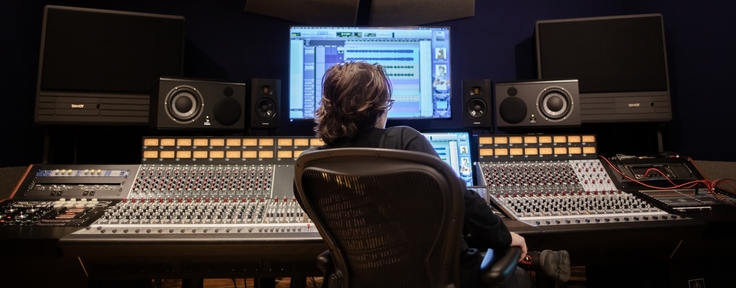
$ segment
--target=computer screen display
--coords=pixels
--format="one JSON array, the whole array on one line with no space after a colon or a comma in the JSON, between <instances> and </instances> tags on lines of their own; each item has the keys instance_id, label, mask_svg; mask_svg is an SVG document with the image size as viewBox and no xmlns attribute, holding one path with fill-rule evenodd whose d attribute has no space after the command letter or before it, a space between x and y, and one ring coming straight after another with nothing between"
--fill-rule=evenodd
<instances>
[{"instance_id":1,"label":"computer screen display","mask_svg":"<svg viewBox=\"0 0 736 288\"><path fill-rule=\"evenodd\" d=\"M381 64L385 69L393 87L392 98L395 102L387 117L394 119L418 119L451 118L450 96L451 75L450 56L450 27L290 27L289 107L289 119L312 119L321 99L321 86L324 73L330 66L346 61L362 61Z\"/></svg>"},{"instance_id":2,"label":"computer screen display","mask_svg":"<svg viewBox=\"0 0 736 288\"><path fill-rule=\"evenodd\" d=\"M473 175L471 151L471 137L469 131L454 131L450 132L424 132L422 133L429 141L441 159L452 167L460 178L464 180L467 186L473 186Z\"/></svg>"}]
</instances>

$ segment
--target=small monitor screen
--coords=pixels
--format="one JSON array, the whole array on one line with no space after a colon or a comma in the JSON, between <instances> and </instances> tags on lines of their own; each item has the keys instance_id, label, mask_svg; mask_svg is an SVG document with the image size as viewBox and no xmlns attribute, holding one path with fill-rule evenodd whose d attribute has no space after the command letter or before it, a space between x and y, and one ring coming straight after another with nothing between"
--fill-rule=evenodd
<instances>
[{"instance_id":1,"label":"small monitor screen","mask_svg":"<svg viewBox=\"0 0 736 288\"><path fill-rule=\"evenodd\" d=\"M322 78L326 70L333 65L347 61L362 61L381 64L385 69L393 88L392 99L396 100L387 117L394 119L418 119L451 118L450 95L450 27L290 27L289 119L312 119L316 109L320 106Z\"/></svg>"},{"instance_id":2,"label":"small monitor screen","mask_svg":"<svg viewBox=\"0 0 736 288\"><path fill-rule=\"evenodd\" d=\"M467 186L473 186L473 175L471 151L471 137L469 131L456 131L452 132L424 132L422 133L429 141L441 159L452 167L460 178L464 180Z\"/></svg>"}]
</instances>

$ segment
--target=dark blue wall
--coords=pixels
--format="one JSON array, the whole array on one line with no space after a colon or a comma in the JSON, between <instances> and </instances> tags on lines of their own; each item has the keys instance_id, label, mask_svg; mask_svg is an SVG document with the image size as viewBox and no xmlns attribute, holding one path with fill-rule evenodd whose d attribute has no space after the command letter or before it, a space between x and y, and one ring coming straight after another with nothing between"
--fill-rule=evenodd
<instances>
[{"instance_id":1,"label":"dark blue wall","mask_svg":"<svg viewBox=\"0 0 736 288\"><path fill-rule=\"evenodd\" d=\"M736 18L732 15L736 8L736 1L698 1L630 0L625 2L624 11L632 13L649 13L654 12L663 14L665 24L673 107L673 121L667 124L669 135L667 139L671 150L698 159L735 161L736 157L736 150L732 148L735 135L734 107L736 109L736 94L733 87L736 82L736 54L733 47L736 42Z\"/></svg>"},{"instance_id":2,"label":"dark blue wall","mask_svg":"<svg viewBox=\"0 0 736 288\"><path fill-rule=\"evenodd\" d=\"M674 120L665 124L652 123L584 125L580 130L599 134L600 154L624 153L641 155L656 152L656 129L663 130L665 149L698 159L713 160L736 160L736 152L729 148L730 129L730 112L736 101L730 86L736 79L734 55L728 44L736 42L732 30L736 24L731 14L736 5L726 0L719 5L689 1L658 1L584 0L564 1L523 0L519 1L476 1L476 17L432 24L452 27L453 87L453 119L409 122L390 121L388 125L405 124L421 129L445 129L462 127L460 87L461 80L484 78L501 81L535 78L534 25L536 20L659 12L664 15L673 95ZM186 16L185 76L240 81L249 78L278 78L283 80L283 100L288 92L288 27L300 24L244 12L245 0L232 1L139 1L116 1L112 3L97 1L3 1L0 5L0 77L1 91L0 120L2 131L0 167L42 162L45 136L49 147L48 159L58 163L138 163L140 158L140 137L151 132L139 127L39 127L33 123L33 117L43 5L50 4L180 15ZM290 123L283 119L277 135L311 135L312 124L306 121ZM286 114L287 105L282 105L282 115Z\"/></svg>"}]
</instances>

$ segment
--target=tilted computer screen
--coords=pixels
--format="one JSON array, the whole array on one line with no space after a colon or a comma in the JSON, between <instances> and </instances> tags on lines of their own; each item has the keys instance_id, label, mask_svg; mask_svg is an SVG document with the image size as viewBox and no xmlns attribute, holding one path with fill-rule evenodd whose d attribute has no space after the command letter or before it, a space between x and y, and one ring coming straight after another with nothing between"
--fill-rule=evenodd
<instances>
[{"instance_id":1,"label":"tilted computer screen","mask_svg":"<svg viewBox=\"0 0 736 288\"><path fill-rule=\"evenodd\" d=\"M392 99L396 100L387 117L394 119L417 119L450 118L451 79L450 54L450 27L290 27L289 119L312 119L315 111L319 107L322 93L321 86L324 73L331 66L346 61L364 61L370 63L378 63L384 66L393 87Z\"/></svg>"},{"instance_id":2,"label":"tilted computer screen","mask_svg":"<svg viewBox=\"0 0 736 288\"><path fill-rule=\"evenodd\" d=\"M424 132L422 133L429 141L441 159L452 167L459 177L465 181L467 186L473 185L473 175L471 149L471 137L469 131L451 131L447 132Z\"/></svg>"}]
</instances>

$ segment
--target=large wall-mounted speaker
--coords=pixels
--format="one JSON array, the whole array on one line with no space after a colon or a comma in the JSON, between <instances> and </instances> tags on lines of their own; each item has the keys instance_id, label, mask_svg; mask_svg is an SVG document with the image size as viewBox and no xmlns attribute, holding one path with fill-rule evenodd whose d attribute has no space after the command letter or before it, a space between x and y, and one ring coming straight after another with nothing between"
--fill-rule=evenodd
<instances>
[{"instance_id":1,"label":"large wall-mounted speaker","mask_svg":"<svg viewBox=\"0 0 736 288\"><path fill-rule=\"evenodd\" d=\"M498 128L542 128L572 126L580 126L580 118L578 80L574 79L566 79L564 80L538 80L495 83L495 91L496 123Z\"/></svg>"},{"instance_id":2,"label":"large wall-mounted speaker","mask_svg":"<svg viewBox=\"0 0 736 288\"><path fill-rule=\"evenodd\" d=\"M491 129L493 128L493 113L491 80L487 79L477 79L473 80L462 80L463 102L463 121L464 127Z\"/></svg>"},{"instance_id":3,"label":"large wall-mounted speaker","mask_svg":"<svg viewBox=\"0 0 736 288\"><path fill-rule=\"evenodd\" d=\"M151 115L150 120L151 126L161 130L222 130L243 131L245 127L245 106L246 88L245 83L238 83L178 78L169 78L161 77L155 84L151 93Z\"/></svg>"},{"instance_id":4,"label":"large wall-mounted speaker","mask_svg":"<svg viewBox=\"0 0 736 288\"><path fill-rule=\"evenodd\" d=\"M48 5L44 9L35 108L35 122L39 124L62 125L145 125L149 123L150 99L149 91L151 84L161 77L181 77L183 68L185 18L180 16L85 8Z\"/></svg>"},{"instance_id":5,"label":"large wall-mounted speaker","mask_svg":"<svg viewBox=\"0 0 736 288\"><path fill-rule=\"evenodd\" d=\"M279 79L270 79L254 78L246 81L247 85L249 107L247 111L250 116L250 128L257 129L274 129L278 127L280 115L281 80Z\"/></svg>"}]
</instances>

